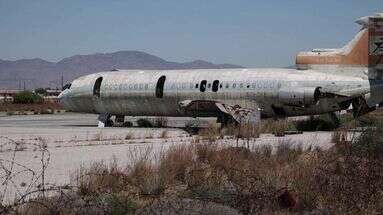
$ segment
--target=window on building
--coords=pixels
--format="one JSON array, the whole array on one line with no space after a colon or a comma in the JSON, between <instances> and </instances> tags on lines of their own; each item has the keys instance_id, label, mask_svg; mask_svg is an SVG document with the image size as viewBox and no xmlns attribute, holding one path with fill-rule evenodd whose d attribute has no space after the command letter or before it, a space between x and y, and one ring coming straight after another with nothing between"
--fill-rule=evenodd
<instances>
[{"instance_id":1,"label":"window on building","mask_svg":"<svg viewBox=\"0 0 383 215\"><path fill-rule=\"evenodd\" d=\"M71 85L71 83L69 83L65 85L62 90L70 89Z\"/></svg>"}]
</instances>

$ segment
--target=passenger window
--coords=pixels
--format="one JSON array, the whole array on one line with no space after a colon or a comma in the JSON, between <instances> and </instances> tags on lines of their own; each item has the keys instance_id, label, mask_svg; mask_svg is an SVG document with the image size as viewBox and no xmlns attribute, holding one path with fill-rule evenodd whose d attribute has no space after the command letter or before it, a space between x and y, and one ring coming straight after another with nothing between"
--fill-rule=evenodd
<instances>
[{"instance_id":1,"label":"passenger window","mask_svg":"<svg viewBox=\"0 0 383 215\"><path fill-rule=\"evenodd\" d=\"M236 83L233 83L233 88L236 88Z\"/></svg>"},{"instance_id":2,"label":"passenger window","mask_svg":"<svg viewBox=\"0 0 383 215\"><path fill-rule=\"evenodd\" d=\"M199 86L198 82L195 86L195 88L198 88Z\"/></svg>"},{"instance_id":3,"label":"passenger window","mask_svg":"<svg viewBox=\"0 0 383 215\"><path fill-rule=\"evenodd\" d=\"M224 86L221 84L218 86L221 88Z\"/></svg>"},{"instance_id":4,"label":"passenger window","mask_svg":"<svg viewBox=\"0 0 383 215\"><path fill-rule=\"evenodd\" d=\"M201 81L200 87L200 91L203 92L205 92L206 88L207 81L206 80L202 80L204 81Z\"/></svg>"},{"instance_id":5,"label":"passenger window","mask_svg":"<svg viewBox=\"0 0 383 215\"><path fill-rule=\"evenodd\" d=\"M211 86L210 82L207 86L207 88L210 88Z\"/></svg>"},{"instance_id":6,"label":"passenger window","mask_svg":"<svg viewBox=\"0 0 383 215\"><path fill-rule=\"evenodd\" d=\"M218 91L219 81L220 80L215 80L213 81L212 90L213 92L217 92ZM222 88L222 85L221 86Z\"/></svg>"},{"instance_id":7,"label":"passenger window","mask_svg":"<svg viewBox=\"0 0 383 215\"><path fill-rule=\"evenodd\" d=\"M99 98L100 96L100 92L101 84L103 79L104 78L100 77L96 79L93 90L93 95Z\"/></svg>"},{"instance_id":8,"label":"passenger window","mask_svg":"<svg viewBox=\"0 0 383 215\"><path fill-rule=\"evenodd\" d=\"M247 88L250 88L250 84L247 84Z\"/></svg>"},{"instance_id":9,"label":"passenger window","mask_svg":"<svg viewBox=\"0 0 383 215\"><path fill-rule=\"evenodd\" d=\"M158 79L156 87L156 97L158 98L162 98L163 96L163 91L166 78L166 76L162 76Z\"/></svg>"},{"instance_id":10,"label":"passenger window","mask_svg":"<svg viewBox=\"0 0 383 215\"><path fill-rule=\"evenodd\" d=\"M226 83L226 88L229 88L229 83Z\"/></svg>"}]
</instances>

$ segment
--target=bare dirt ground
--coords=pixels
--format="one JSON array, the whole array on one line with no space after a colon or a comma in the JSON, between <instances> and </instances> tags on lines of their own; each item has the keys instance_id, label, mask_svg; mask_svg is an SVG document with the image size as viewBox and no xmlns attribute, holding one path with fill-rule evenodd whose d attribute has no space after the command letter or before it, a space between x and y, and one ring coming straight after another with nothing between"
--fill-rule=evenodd
<instances>
[{"instance_id":1,"label":"bare dirt ground","mask_svg":"<svg viewBox=\"0 0 383 215\"><path fill-rule=\"evenodd\" d=\"M33 184L29 182L42 180L38 176L41 171L45 171L45 184L64 185L69 184L74 173L82 166L88 166L95 162L103 161L108 163L114 160L122 167L132 162L141 155L149 151L154 160L170 146L180 144L190 144L196 139L181 129L173 128L120 128L116 127L110 128L97 128L97 116L92 114L83 114L65 113L63 114L15 116L0 116L0 162L3 166L0 172L0 178L4 175L1 171L11 168L18 170L12 177L11 184L0 185L0 191L6 191L6 199L10 201L37 186L38 183ZM317 147L326 149L331 146L331 132L306 132L302 134L289 135L282 137L276 137L271 134L263 134L258 138L250 141L250 146L268 145L275 146L282 143L300 144L304 147ZM185 124L188 118L168 118L168 125L172 127L178 127ZM237 141L226 137L218 142L230 145L236 145ZM11 166L12 161L16 165ZM239 145L245 144L240 141ZM45 164L44 170L41 165Z\"/></svg>"}]
</instances>

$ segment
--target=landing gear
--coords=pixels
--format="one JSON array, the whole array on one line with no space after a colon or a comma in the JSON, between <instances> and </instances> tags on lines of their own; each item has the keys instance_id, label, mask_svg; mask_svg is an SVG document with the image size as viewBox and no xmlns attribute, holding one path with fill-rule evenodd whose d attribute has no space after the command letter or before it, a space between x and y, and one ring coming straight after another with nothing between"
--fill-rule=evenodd
<instances>
[{"instance_id":1,"label":"landing gear","mask_svg":"<svg viewBox=\"0 0 383 215\"><path fill-rule=\"evenodd\" d=\"M365 99L361 97L358 97L352 101L353 113L354 118L357 118L365 114L375 110L376 109L375 105L374 107L369 107Z\"/></svg>"},{"instance_id":2,"label":"landing gear","mask_svg":"<svg viewBox=\"0 0 383 215\"><path fill-rule=\"evenodd\" d=\"M115 122L119 124L123 124L125 120L125 115L116 115L116 117Z\"/></svg>"},{"instance_id":3,"label":"landing gear","mask_svg":"<svg viewBox=\"0 0 383 215\"><path fill-rule=\"evenodd\" d=\"M99 120L98 125L99 128L108 127L114 126L112 125L114 124L113 121L111 119L111 115L107 113L103 113L99 115L98 120Z\"/></svg>"}]
</instances>

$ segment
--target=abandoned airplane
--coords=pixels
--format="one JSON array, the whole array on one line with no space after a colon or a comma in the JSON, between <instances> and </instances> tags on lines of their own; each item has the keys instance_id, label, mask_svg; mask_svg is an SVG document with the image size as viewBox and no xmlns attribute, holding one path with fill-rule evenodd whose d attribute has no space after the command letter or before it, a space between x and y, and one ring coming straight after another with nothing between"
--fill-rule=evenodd
<instances>
[{"instance_id":1,"label":"abandoned airplane","mask_svg":"<svg viewBox=\"0 0 383 215\"><path fill-rule=\"evenodd\" d=\"M99 113L99 126L106 126L111 123L110 116L116 116L116 121L123 121L125 116L179 116L202 117L217 117L219 122L226 124L232 122L238 123L247 122L255 123L259 120L261 115L268 117L281 117L332 113L352 107L355 118L373 110L383 102L383 12L374 15L360 18L356 22L362 26L356 37L341 49L315 49L310 52L302 52L297 55L296 61L297 69L221 69L175 70L123 70L111 72L104 72L83 76L73 81L59 96L59 101L65 109L76 112Z\"/></svg>"}]
</instances>

